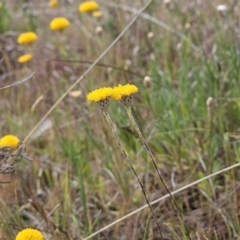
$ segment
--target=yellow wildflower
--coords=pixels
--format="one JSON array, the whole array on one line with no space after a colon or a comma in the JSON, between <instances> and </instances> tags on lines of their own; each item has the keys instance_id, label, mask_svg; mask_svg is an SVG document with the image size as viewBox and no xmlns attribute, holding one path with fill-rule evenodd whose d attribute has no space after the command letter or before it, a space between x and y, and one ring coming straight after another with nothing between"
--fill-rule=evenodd
<instances>
[{"instance_id":1,"label":"yellow wildflower","mask_svg":"<svg viewBox=\"0 0 240 240\"><path fill-rule=\"evenodd\" d=\"M64 29L69 26L70 22L65 18L59 17L61 18L55 18L51 21L50 26L51 30L55 31L59 31Z\"/></svg>"},{"instance_id":2,"label":"yellow wildflower","mask_svg":"<svg viewBox=\"0 0 240 240\"><path fill-rule=\"evenodd\" d=\"M34 32L27 32L20 34L17 40L18 43L21 44L28 44L36 41L38 37L37 36Z\"/></svg>"},{"instance_id":3,"label":"yellow wildflower","mask_svg":"<svg viewBox=\"0 0 240 240\"><path fill-rule=\"evenodd\" d=\"M123 85L120 84L116 87L114 87L111 97L116 100L121 100L123 96L124 97L129 96L137 92L138 92L138 88L134 85L133 84L129 84Z\"/></svg>"},{"instance_id":4,"label":"yellow wildflower","mask_svg":"<svg viewBox=\"0 0 240 240\"><path fill-rule=\"evenodd\" d=\"M74 90L76 91L71 91L69 94L69 96L76 98L80 97L82 93L80 90Z\"/></svg>"},{"instance_id":5,"label":"yellow wildflower","mask_svg":"<svg viewBox=\"0 0 240 240\"><path fill-rule=\"evenodd\" d=\"M20 141L16 136L12 135L7 135L3 137L0 140L0 148L11 147L9 148L16 149L19 145Z\"/></svg>"},{"instance_id":6,"label":"yellow wildflower","mask_svg":"<svg viewBox=\"0 0 240 240\"><path fill-rule=\"evenodd\" d=\"M96 11L99 7L98 3L97 3L94 1L88 1L81 3L79 6L79 12L89 12Z\"/></svg>"},{"instance_id":7,"label":"yellow wildflower","mask_svg":"<svg viewBox=\"0 0 240 240\"><path fill-rule=\"evenodd\" d=\"M49 5L51 8L57 8L58 4L58 0L50 0Z\"/></svg>"},{"instance_id":8,"label":"yellow wildflower","mask_svg":"<svg viewBox=\"0 0 240 240\"><path fill-rule=\"evenodd\" d=\"M113 89L109 87L103 87L105 88L100 88L91 92L87 95L87 100L90 101L98 102L100 101L108 98L112 95Z\"/></svg>"},{"instance_id":9,"label":"yellow wildflower","mask_svg":"<svg viewBox=\"0 0 240 240\"><path fill-rule=\"evenodd\" d=\"M43 234L39 231L35 229L34 229L29 228L25 229L18 233L15 239L16 240L44 240L44 238Z\"/></svg>"},{"instance_id":10,"label":"yellow wildflower","mask_svg":"<svg viewBox=\"0 0 240 240\"><path fill-rule=\"evenodd\" d=\"M97 18L102 16L102 12L100 11L94 11L92 14L92 16Z\"/></svg>"},{"instance_id":11,"label":"yellow wildflower","mask_svg":"<svg viewBox=\"0 0 240 240\"><path fill-rule=\"evenodd\" d=\"M32 58L32 54L25 54L23 55L18 58L18 62L20 63L24 63L30 61Z\"/></svg>"}]
</instances>

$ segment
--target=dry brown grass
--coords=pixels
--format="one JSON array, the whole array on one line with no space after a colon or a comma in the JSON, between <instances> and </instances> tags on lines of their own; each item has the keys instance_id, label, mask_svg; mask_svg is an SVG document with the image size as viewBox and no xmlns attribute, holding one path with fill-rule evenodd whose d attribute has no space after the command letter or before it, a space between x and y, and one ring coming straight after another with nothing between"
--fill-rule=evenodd
<instances>
[{"instance_id":1,"label":"dry brown grass","mask_svg":"<svg viewBox=\"0 0 240 240\"><path fill-rule=\"evenodd\" d=\"M12 84L35 72L32 78L20 84L1 90L0 107L1 115L0 119L1 135L12 133L26 140L27 152L34 161L19 160L16 172L12 175L0 175L0 182L10 181L0 185L1 210L0 239L14 239L14 235L20 230L26 227L35 227L43 231L46 239L82 239L146 203L137 182L127 165L123 163L120 151L102 117L93 105L86 102L86 94L93 89L129 82L138 85L140 92L136 97L133 113L156 158L159 169L170 190L174 190L178 188L233 164L239 161L238 133L239 123L239 93L238 24L239 6L238 1L226 1L229 11L225 14L220 14L215 10L220 1L172 1L168 6L154 0L143 16L138 19L114 45L114 41L134 17L134 13L146 1L110 1L99 0L104 16L98 20L86 14L80 15L77 10L79 2L62 1L59 9L51 10L43 1L34 1L26 2L9 0L6 4L10 18L8 29L0 37L1 55L3 59L0 63L0 88ZM239 231L239 179L238 168L221 174L209 181L205 181L189 188L175 195L176 201L180 207L192 239L238 239ZM119 135L145 188L150 199L154 200L166 194L144 150L121 107L113 102L110 112L119 130ZM148 208L97 234L93 239L160 239ZM163 231L164 239L184 239L185 233L170 201L166 199L153 206ZM32 45L34 60L24 65L18 64L16 58L27 49L17 44L16 39L18 34L29 29L36 31L39 37L38 41ZM70 27L60 34L52 33L47 25L53 17L59 15L67 17L71 23ZM211 134L209 134L206 101L209 96L214 98L213 118ZM144 87L143 78L147 75L151 76L152 86L148 89ZM72 98L67 94L72 90L81 90L80 98ZM48 130L38 135L33 135L43 126ZM103 26L103 32L99 35L95 31L97 26ZM150 39L146 36L153 31L154 37ZM110 45L110 51L104 52Z\"/></svg>"}]
</instances>

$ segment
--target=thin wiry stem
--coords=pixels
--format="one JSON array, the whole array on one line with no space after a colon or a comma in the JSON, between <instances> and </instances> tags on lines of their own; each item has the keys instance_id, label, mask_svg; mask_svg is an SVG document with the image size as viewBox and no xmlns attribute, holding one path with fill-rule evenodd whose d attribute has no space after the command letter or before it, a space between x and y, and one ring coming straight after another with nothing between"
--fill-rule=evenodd
<instances>
[{"instance_id":1,"label":"thin wiry stem","mask_svg":"<svg viewBox=\"0 0 240 240\"><path fill-rule=\"evenodd\" d=\"M8 229L10 233L11 231L11 235L14 236L13 228L11 227L10 227L9 223L8 223L6 218L5 217L5 213L4 215L2 211L0 207L0 212L4 221L3 220L3 225L7 225L6 226Z\"/></svg>"},{"instance_id":2,"label":"thin wiry stem","mask_svg":"<svg viewBox=\"0 0 240 240\"><path fill-rule=\"evenodd\" d=\"M137 72L132 71L130 70L126 70L120 67L109 64L105 64L100 62L95 65L97 66L108 68L111 68L119 71L126 72L130 74L135 75L139 77L144 78L145 76L140 74ZM47 62L61 62L74 63L78 63L90 65L94 63L92 61L82 60L71 60L55 59L50 59L52 60L47 60Z\"/></svg>"},{"instance_id":3,"label":"thin wiry stem","mask_svg":"<svg viewBox=\"0 0 240 240\"><path fill-rule=\"evenodd\" d=\"M21 84L26 81L30 79L34 74L34 71L30 76L22 80L16 82L12 84L5 86L1 88L0 89L0 90L8 88L13 87L17 85Z\"/></svg>"},{"instance_id":4,"label":"thin wiry stem","mask_svg":"<svg viewBox=\"0 0 240 240\"><path fill-rule=\"evenodd\" d=\"M162 240L163 238L160 226L158 223L156 216L154 213L153 209L150 204L146 194L146 192L143 185L140 180L133 166L130 161L126 152L119 138L116 130L114 126L111 118L109 114L108 113L103 111L103 113L112 130L113 133L118 145L120 145L119 146L126 161L130 167L134 174L137 179L138 182L141 188L146 201L152 213L152 215L157 225L159 233L161 237Z\"/></svg>"},{"instance_id":5,"label":"thin wiry stem","mask_svg":"<svg viewBox=\"0 0 240 240\"><path fill-rule=\"evenodd\" d=\"M164 181L158 169L155 158L150 149L138 126L134 118L131 113L131 106L126 107L125 105L125 108L127 112L129 118L133 126L137 132L139 136L140 139L144 145L148 153L149 154L155 169L157 172L160 180L164 187L168 193L169 194L174 206L175 206L175 210L178 216L181 220L184 226L188 239L191 240L191 238L188 230L186 226L180 210L170 191Z\"/></svg>"}]
</instances>

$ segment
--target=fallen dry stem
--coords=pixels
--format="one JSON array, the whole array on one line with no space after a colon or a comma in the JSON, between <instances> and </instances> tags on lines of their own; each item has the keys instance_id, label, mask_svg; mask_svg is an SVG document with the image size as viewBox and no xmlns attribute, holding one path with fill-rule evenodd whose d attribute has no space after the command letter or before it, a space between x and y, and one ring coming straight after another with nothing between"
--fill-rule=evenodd
<instances>
[{"instance_id":1,"label":"fallen dry stem","mask_svg":"<svg viewBox=\"0 0 240 240\"><path fill-rule=\"evenodd\" d=\"M142 13L141 16L143 18L151 22L152 22L175 35L181 38L181 39L190 43L191 48L197 52L201 53L202 52L201 49L192 43L190 38L182 33L173 28L164 22L146 13ZM138 11L137 9L129 7L129 6L122 4L118 4L111 1L100 0L100 2L105 2L103 3L107 5L116 8L120 8L126 11L133 13L137 13Z\"/></svg>"},{"instance_id":2,"label":"fallen dry stem","mask_svg":"<svg viewBox=\"0 0 240 240\"><path fill-rule=\"evenodd\" d=\"M16 82L12 84L5 86L1 88L0 89L0 90L8 88L13 87L17 85L21 84L26 81L30 79L34 74L36 72L33 72L30 76L22 80Z\"/></svg>"},{"instance_id":3,"label":"fallen dry stem","mask_svg":"<svg viewBox=\"0 0 240 240\"><path fill-rule=\"evenodd\" d=\"M84 78L96 65L112 48L121 38L128 30L139 17L145 9L149 6L152 1L153 0L149 0L146 4L130 22L118 36L102 53L94 62L83 74L83 75L78 78L66 91L53 105L47 112L40 120L32 129L28 134L23 141L24 144L30 137L38 128L43 122L53 111L59 104L69 93L75 86L81 82Z\"/></svg>"},{"instance_id":4,"label":"fallen dry stem","mask_svg":"<svg viewBox=\"0 0 240 240\"><path fill-rule=\"evenodd\" d=\"M233 165L216 172L200 179L195 181L180 188L176 190L171 192L171 195L175 195L176 194L193 186L204 181L220 174L224 172L226 172L230 170L240 166L240 162L238 163ZM104 227L85 238L81 240L87 240L106 230L115 225L138 213L147 208L148 206L147 204L143 206L118 219L110 224ZM158 203L163 200L168 198L170 195L168 194L165 195L151 202L150 201L150 205L153 205Z\"/></svg>"}]
</instances>

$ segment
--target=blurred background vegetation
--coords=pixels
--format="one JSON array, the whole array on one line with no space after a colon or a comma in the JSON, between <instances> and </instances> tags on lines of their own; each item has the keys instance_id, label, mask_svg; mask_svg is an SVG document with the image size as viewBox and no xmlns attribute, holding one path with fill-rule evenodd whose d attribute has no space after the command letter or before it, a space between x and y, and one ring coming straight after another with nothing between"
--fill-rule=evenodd
<instances>
[{"instance_id":1,"label":"blurred background vegetation","mask_svg":"<svg viewBox=\"0 0 240 240\"><path fill-rule=\"evenodd\" d=\"M0 174L0 239L13 239L17 232L26 227L39 228L47 239L82 239L95 231L145 204L145 200L137 181L125 162L108 126L99 109L93 104L86 101L86 94L96 88L128 83L134 84L140 89L134 99L133 114L157 160L157 165L170 190L172 190L238 162L240 153L239 138L240 115L239 111L240 101L240 30L239 19L240 7L239 0L213 1L195 0L153 0L147 9L119 41L82 81L60 103L24 144L32 161L19 160L14 174ZM131 20L146 1L104 0L98 1L101 16L95 17L90 13L78 12L80 1L72 0L59 0L57 8L51 8L48 1L1 0L0 11L0 87L10 85L35 73L30 79L21 84L1 90L0 101L0 117L1 135L12 134L24 139L33 128L52 106L112 42ZM235 169L186 190L175 196L192 239L239 239L239 221L240 187L239 170ZM119 104L111 102L109 113L113 118L124 146L151 200L157 199L166 193L158 178L150 159L130 123L124 108ZM151 212L147 209L97 235L92 239L159 239L155 222L151 218ZM184 228L176 215L171 201L162 201L153 207L163 231L164 239L186 239ZM50 30L49 24L54 17L66 17L71 24L65 29L58 32ZM34 31L39 38L33 44L25 46L16 42L20 33ZM30 52L33 57L29 62L19 63L17 57Z\"/></svg>"}]
</instances>

